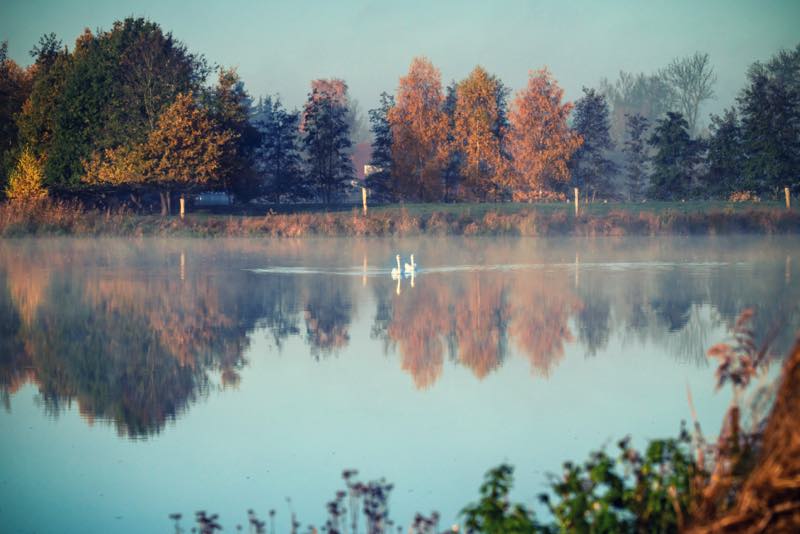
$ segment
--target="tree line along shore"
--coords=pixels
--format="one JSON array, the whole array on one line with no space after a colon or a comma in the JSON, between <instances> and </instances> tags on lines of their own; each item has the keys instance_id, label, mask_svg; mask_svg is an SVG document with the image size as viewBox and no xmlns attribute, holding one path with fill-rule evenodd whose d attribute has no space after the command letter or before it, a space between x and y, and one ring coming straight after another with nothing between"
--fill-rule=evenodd
<instances>
[{"instance_id":1,"label":"tree line along shore","mask_svg":"<svg viewBox=\"0 0 800 534\"><path fill-rule=\"evenodd\" d=\"M329 211L367 190L370 203L567 202L579 188L582 200L616 202L720 200L772 203L800 193L800 45L750 65L735 104L719 115L703 116L703 106L715 97L716 76L709 55L701 52L674 60L651 73L619 73L617 80L602 79L574 102L564 101L564 91L547 68L531 71L525 86L514 92L495 75L478 65L463 79L443 86L439 70L425 57L414 57L407 73L399 78L395 94L381 93L378 107L363 114L343 79L314 79L302 109L288 109L278 96L252 97L235 69L213 66L152 20L129 18L115 22L109 30L83 31L70 49L54 34L45 34L31 51L33 63L25 68L8 57L8 43L0 44L0 187L6 210L31 212L30 204L50 199L34 208L84 213L87 218L117 210L139 215L175 213L178 199L200 192L222 192L245 212L278 205L306 213L305 203L320 203ZM474 220L456 226L448 222L448 232L467 233L487 225ZM780 229L792 215L774 215ZM30 225L54 215L29 216ZM319 221L342 217L319 214ZM420 229L430 222L420 215Z\"/></svg>"}]
</instances>

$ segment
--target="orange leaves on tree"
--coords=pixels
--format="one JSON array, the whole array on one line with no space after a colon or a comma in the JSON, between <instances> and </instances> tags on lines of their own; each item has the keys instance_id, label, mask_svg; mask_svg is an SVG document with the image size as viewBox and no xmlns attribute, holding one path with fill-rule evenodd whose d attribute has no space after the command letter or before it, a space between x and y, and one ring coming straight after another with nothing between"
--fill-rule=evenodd
<instances>
[{"instance_id":1,"label":"orange leaves on tree","mask_svg":"<svg viewBox=\"0 0 800 534\"><path fill-rule=\"evenodd\" d=\"M107 149L101 152L95 152L89 160L83 162L85 173L82 182L92 184L127 185L145 184L148 178L146 161L142 145L135 145L131 147L123 146L112 149Z\"/></svg>"},{"instance_id":2,"label":"orange leaves on tree","mask_svg":"<svg viewBox=\"0 0 800 534\"><path fill-rule=\"evenodd\" d=\"M581 137L568 128L567 119L572 108L572 103L561 103L563 92L547 69L531 72L526 88L518 92L512 104L509 116L510 130L508 137L509 150L513 158L514 173L513 178L514 200L526 201L550 197L554 188L568 181L570 176L567 163L572 155L582 143Z\"/></svg>"},{"instance_id":3,"label":"orange leaves on tree","mask_svg":"<svg viewBox=\"0 0 800 534\"><path fill-rule=\"evenodd\" d=\"M220 183L224 173L225 157L230 154L232 144L238 136L233 131L223 128L213 119L208 110L198 105L191 93L180 93L158 118L155 129L150 132L144 143L118 147L94 153L90 159L84 162L85 174L82 178L83 183L137 186L146 186L161 190L163 214L169 211L169 192L173 190L185 191L202 187L212 187Z\"/></svg>"},{"instance_id":4,"label":"orange leaves on tree","mask_svg":"<svg viewBox=\"0 0 800 534\"><path fill-rule=\"evenodd\" d=\"M426 58L418 57L412 61L408 74L400 79L395 105L389 112L388 116L393 138L392 155L394 163L395 190L403 197L424 200L439 200L442 191L441 175L446 157L447 117L443 110L443 95L439 70Z\"/></svg>"},{"instance_id":5,"label":"orange leaves on tree","mask_svg":"<svg viewBox=\"0 0 800 534\"><path fill-rule=\"evenodd\" d=\"M350 105L347 84L342 79L334 78L329 79L315 79L311 81L311 93L309 93L309 103L320 103L325 102L333 106L337 106L343 109L348 109ZM305 108L302 114L299 128L301 132L305 132L308 112ZM311 107L307 104L306 108Z\"/></svg>"},{"instance_id":6,"label":"orange leaves on tree","mask_svg":"<svg viewBox=\"0 0 800 534\"><path fill-rule=\"evenodd\" d=\"M311 82L312 95L316 98L331 100L336 104L345 108L349 107L348 89L346 83L341 79L334 78L330 79L316 79Z\"/></svg>"},{"instance_id":7,"label":"orange leaves on tree","mask_svg":"<svg viewBox=\"0 0 800 534\"><path fill-rule=\"evenodd\" d=\"M218 180L221 172L221 162L229 144L234 140L234 134L229 131L221 131L206 111L197 105L191 93L177 95L176 99L159 117L156 128L149 136L146 145L153 180L168 187L187 188L194 186L207 186Z\"/></svg>"},{"instance_id":8,"label":"orange leaves on tree","mask_svg":"<svg viewBox=\"0 0 800 534\"><path fill-rule=\"evenodd\" d=\"M501 104L503 96L503 88L501 82L478 65L468 77L456 86L456 103L454 116L453 149L459 151L464 157L462 168L466 186L474 195L483 200L492 194L496 199L502 188L506 171L506 160L502 152L501 142L504 132Z\"/></svg>"}]
</instances>

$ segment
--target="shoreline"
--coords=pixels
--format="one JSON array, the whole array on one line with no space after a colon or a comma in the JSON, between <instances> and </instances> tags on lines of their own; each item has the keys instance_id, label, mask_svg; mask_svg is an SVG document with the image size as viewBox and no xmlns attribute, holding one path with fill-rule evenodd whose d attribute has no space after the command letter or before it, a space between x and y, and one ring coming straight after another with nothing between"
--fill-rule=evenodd
<instances>
[{"instance_id":1,"label":"shoreline","mask_svg":"<svg viewBox=\"0 0 800 534\"><path fill-rule=\"evenodd\" d=\"M358 210L349 211L278 213L270 211L264 215L236 214L190 213L182 219L178 216L142 215L123 210L87 210L74 203L48 201L44 204L24 206L8 204L0 206L0 237L52 236L117 237L320 237L484 236L566 237L762 234L800 234L800 210L776 206L759 206L711 205L706 209L697 204L666 203L654 206L634 205L589 205L579 216L561 204L527 207L496 205L427 205L378 207L365 216Z\"/></svg>"}]
</instances>

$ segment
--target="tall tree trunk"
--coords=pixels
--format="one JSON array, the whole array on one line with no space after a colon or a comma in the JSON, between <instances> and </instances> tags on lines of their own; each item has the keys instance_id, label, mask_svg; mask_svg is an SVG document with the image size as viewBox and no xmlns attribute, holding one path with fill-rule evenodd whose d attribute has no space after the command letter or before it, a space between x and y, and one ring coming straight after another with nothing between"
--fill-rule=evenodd
<instances>
[{"instance_id":1,"label":"tall tree trunk","mask_svg":"<svg viewBox=\"0 0 800 534\"><path fill-rule=\"evenodd\" d=\"M161 203L161 215L166 216L171 214L171 191L162 191L159 192Z\"/></svg>"}]
</instances>

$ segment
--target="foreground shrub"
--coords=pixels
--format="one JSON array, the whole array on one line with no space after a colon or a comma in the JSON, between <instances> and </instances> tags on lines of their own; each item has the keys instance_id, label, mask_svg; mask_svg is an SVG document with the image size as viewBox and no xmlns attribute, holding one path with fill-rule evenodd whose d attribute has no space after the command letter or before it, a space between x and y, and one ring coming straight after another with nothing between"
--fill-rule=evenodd
<instances>
[{"instance_id":1,"label":"foreground shrub","mask_svg":"<svg viewBox=\"0 0 800 534\"><path fill-rule=\"evenodd\" d=\"M650 441L643 455L634 449L627 438L618 443L620 453L616 459L609 456L603 451L594 452L583 465L565 463L563 480L553 482L551 487L558 500L554 503L547 493L539 497L548 506L561 530L581 532L671 532L681 528L696 494L693 485L701 471L693 457L690 436L683 427L679 438Z\"/></svg>"},{"instance_id":2,"label":"foreground shrub","mask_svg":"<svg viewBox=\"0 0 800 534\"><path fill-rule=\"evenodd\" d=\"M651 440L641 454L627 437L618 443L618 454L612 457L603 450L592 453L584 463L564 462L562 476L552 476L548 492L539 497L551 515L543 522L528 505L512 502L513 468L505 463L487 472L477 502L467 505L461 512L465 532L491 534L580 533L765 532L800 532L800 429L796 422L800 407L800 340L795 346L784 365L773 408L767 418L752 417L749 427L741 423L745 389L754 379L766 376L769 361L768 342L757 348L751 328L753 313L746 309L735 322L730 342L712 346L708 356L718 359L717 387L732 386L735 393L716 444L708 445L696 420L691 434L683 424L677 438ZM385 534L407 531L389 519L388 499L393 487L383 480L358 483L354 469L343 472L345 486L326 507L328 518L320 532ZM410 534L440 534L439 514L433 511L430 515L416 514L407 529ZM197 531L212 532L219 527L216 514L196 513ZM266 533L266 521L259 521L252 510L248 512L251 532ZM291 509L291 533L299 532L300 524ZM763 383L753 396L760 399L771 386ZM274 510L270 510L271 532L275 532ZM180 514L172 514L178 533ZM446 532L459 532L456 524ZM319 532L311 525L307 532Z\"/></svg>"},{"instance_id":3,"label":"foreground shrub","mask_svg":"<svg viewBox=\"0 0 800 534\"><path fill-rule=\"evenodd\" d=\"M484 483L480 487L481 499L476 503L469 505L462 511L465 521L466 532L481 532L489 534L512 533L524 533L535 532L540 529L535 521L533 512L529 510L522 504L510 504L509 499L509 494L513 484L513 468L505 463L487 472Z\"/></svg>"}]
</instances>

